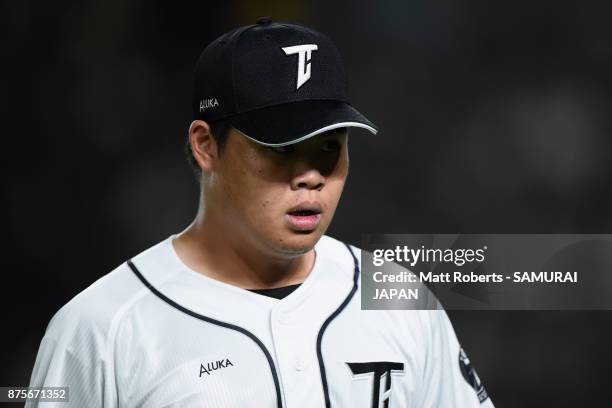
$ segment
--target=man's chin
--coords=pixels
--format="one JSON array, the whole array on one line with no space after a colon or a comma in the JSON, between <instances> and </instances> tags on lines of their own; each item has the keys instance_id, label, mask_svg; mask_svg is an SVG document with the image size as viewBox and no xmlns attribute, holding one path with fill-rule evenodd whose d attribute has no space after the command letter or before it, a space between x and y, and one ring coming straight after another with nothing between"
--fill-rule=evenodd
<instances>
[{"instance_id":1,"label":"man's chin","mask_svg":"<svg viewBox=\"0 0 612 408\"><path fill-rule=\"evenodd\" d=\"M279 240L278 248L280 252L289 255L302 255L312 250L323 234L315 230L308 232L303 231L297 232L292 232L285 237Z\"/></svg>"}]
</instances>

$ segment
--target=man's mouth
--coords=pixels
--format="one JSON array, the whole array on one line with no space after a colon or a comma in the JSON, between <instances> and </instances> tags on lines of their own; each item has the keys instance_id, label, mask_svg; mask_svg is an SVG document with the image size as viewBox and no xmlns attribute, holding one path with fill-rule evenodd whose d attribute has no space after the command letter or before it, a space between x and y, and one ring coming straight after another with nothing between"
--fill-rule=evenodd
<instances>
[{"instance_id":1,"label":"man's mouth","mask_svg":"<svg viewBox=\"0 0 612 408\"><path fill-rule=\"evenodd\" d=\"M305 202L289 210L286 215L286 218L291 228L298 231L311 231L317 228L320 222L322 208L319 203Z\"/></svg>"},{"instance_id":2,"label":"man's mouth","mask_svg":"<svg viewBox=\"0 0 612 408\"><path fill-rule=\"evenodd\" d=\"M298 210L296 211L292 211L288 212L289 215L296 216L309 216L318 214L318 213L312 210Z\"/></svg>"}]
</instances>

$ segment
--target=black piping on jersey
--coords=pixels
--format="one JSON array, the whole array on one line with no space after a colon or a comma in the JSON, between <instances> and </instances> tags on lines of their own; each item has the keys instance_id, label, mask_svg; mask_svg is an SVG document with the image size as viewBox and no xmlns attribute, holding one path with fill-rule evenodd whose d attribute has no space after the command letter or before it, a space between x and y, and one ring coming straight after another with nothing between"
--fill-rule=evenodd
<instances>
[{"instance_id":1,"label":"black piping on jersey","mask_svg":"<svg viewBox=\"0 0 612 408\"><path fill-rule=\"evenodd\" d=\"M269 364L275 385L277 399L277 407L282 408L282 401L278 376L271 355L262 342L262 341L249 331L239 326L224 322L204 316L184 307L170 299L158 290L150 283L146 279L140 272L130 259L127 264L142 283L158 297L173 307L188 315L215 325L237 331L245 335L255 342L263 352Z\"/></svg>"},{"instance_id":2,"label":"black piping on jersey","mask_svg":"<svg viewBox=\"0 0 612 408\"><path fill-rule=\"evenodd\" d=\"M353 287L343 302L325 321L321 327L318 334L316 348L317 356L319 364L321 378L325 401L325 407L330 408L331 404L329 395L329 391L321 348L323 335L328 326L342 311L350 301L356 292L358 287L358 280L360 271L358 261L355 255L349 245L345 244L354 261L354 266Z\"/></svg>"}]
</instances>

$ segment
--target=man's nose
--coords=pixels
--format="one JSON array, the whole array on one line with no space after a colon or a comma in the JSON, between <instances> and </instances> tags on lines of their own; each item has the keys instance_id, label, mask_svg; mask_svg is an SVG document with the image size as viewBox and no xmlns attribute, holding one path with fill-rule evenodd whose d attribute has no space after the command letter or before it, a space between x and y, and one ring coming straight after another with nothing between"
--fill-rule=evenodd
<instances>
[{"instance_id":1,"label":"man's nose","mask_svg":"<svg viewBox=\"0 0 612 408\"><path fill-rule=\"evenodd\" d=\"M317 168L312 166L298 166L294 171L291 183L291 188L294 190L302 189L317 190L321 190L325 183L325 178Z\"/></svg>"}]
</instances>

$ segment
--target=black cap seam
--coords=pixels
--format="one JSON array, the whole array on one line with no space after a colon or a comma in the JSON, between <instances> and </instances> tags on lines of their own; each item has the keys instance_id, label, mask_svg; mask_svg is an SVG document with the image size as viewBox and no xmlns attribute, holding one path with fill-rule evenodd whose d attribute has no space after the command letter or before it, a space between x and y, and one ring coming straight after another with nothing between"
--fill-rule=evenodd
<instances>
[{"instance_id":1,"label":"black cap seam","mask_svg":"<svg viewBox=\"0 0 612 408\"><path fill-rule=\"evenodd\" d=\"M239 110L238 102L236 96L237 95L236 90L234 70L234 52L240 38L245 32L257 26L256 24L254 25L246 26L238 33L236 39L233 41L231 50L230 51L231 66L232 88L232 97L234 104L234 112Z\"/></svg>"}]
</instances>

